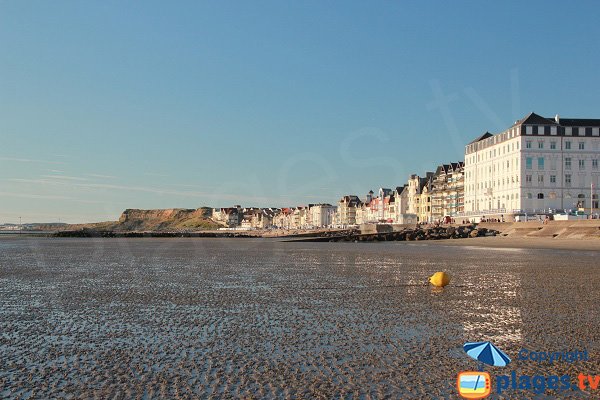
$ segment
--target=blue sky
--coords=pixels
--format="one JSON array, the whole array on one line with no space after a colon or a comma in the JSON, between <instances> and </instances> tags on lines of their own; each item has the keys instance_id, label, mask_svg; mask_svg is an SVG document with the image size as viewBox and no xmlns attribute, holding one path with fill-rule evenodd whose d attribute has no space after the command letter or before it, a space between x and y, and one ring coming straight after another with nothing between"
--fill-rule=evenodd
<instances>
[{"instance_id":1,"label":"blue sky","mask_svg":"<svg viewBox=\"0 0 600 400\"><path fill-rule=\"evenodd\" d=\"M370 189L402 185L410 174L434 170L438 164L462 159L465 144L486 130L498 132L531 111L547 116L599 118L600 9L595 2L577 2L575 7L563 2L369 2L279 1L231 2L0 1L0 222L64 221L69 222L115 220L123 209L216 206L291 206L321 201L334 202L343 194L363 195Z\"/></svg>"}]
</instances>

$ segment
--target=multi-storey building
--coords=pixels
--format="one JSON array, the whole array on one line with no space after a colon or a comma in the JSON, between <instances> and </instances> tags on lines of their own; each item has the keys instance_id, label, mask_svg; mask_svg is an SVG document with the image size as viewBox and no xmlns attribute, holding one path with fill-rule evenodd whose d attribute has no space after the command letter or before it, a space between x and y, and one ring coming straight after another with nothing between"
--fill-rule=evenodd
<instances>
[{"instance_id":1,"label":"multi-storey building","mask_svg":"<svg viewBox=\"0 0 600 400\"><path fill-rule=\"evenodd\" d=\"M228 227L235 227L241 224L243 216L243 210L240 205L235 205L237 206L226 208L217 208L213 209L211 218L217 222L218 222L223 224Z\"/></svg>"},{"instance_id":2,"label":"multi-storey building","mask_svg":"<svg viewBox=\"0 0 600 400\"><path fill-rule=\"evenodd\" d=\"M566 210L598 208L598 198L593 188L599 184L600 171L598 166L600 155L600 119L591 119L547 118L531 113L501 133L494 135L487 132L467 145L465 152L465 214L472 215L543 213L559 210Z\"/></svg>"},{"instance_id":3,"label":"multi-storey building","mask_svg":"<svg viewBox=\"0 0 600 400\"><path fill-rule=\"evenodd\" d=\"M434 221L440 220L446 217L453 217L458 215L464 211L464 163L461 161L455 163L443 164L438 167L432 178L431 186L431 219Z\"/></svg>"},{"instance_id":4,"label":"multi-storey building","mask_svg":"<svg viewBox=\"0 0 600 400\"><path fill-rule=\"evenodd\" d=\"M309 225L312 227L325 227L329 226L333 224L334 216L336 211L336 207L329 204L317 204L309 206Z\"/></svg>"},{"instance_id":5,"label":"multi-storey building","mask_svg":"<svg viewBox=\"0 0 600 400\"><path fill-rule=\"evenodd\" d=\"M361 200L355 195L347 195L338 200L338 206L336 216L336 223L343 225L352 225L356 224L356 214L357 208L361 206L362 204Z\"/></svg>"},{"instance_id":6,"label":"multi-storey building","mask_svg":"<svg viewBox=\"0 0 600 400\"><path fill-rule=\"evenodd\" d=\"M416 195L415 201L416 205L417 222L432 222L432 211L431 202L432 180L433 180L432 176L428 175L424 181L421 189L420 194Z\"/></svg>"},{"instance_id":7,"label":"multi-storey building","mask_svg":"<svg viewBox=\"0 0 600 400\"><path fill-rule=\"evenodd\" d=\"M292 215L295 209L291 208L283 208L273 216L273 225L278 228L285 229L292 229Z\"/></svg>"}]
</instances>

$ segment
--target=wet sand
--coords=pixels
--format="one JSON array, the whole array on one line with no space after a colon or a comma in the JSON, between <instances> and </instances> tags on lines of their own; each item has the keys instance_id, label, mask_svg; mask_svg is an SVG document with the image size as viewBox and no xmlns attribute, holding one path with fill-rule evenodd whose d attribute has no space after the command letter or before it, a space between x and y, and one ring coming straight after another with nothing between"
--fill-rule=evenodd
<instances>
[{"instance_id":1,"label":"wet sand","mask_svg":"<svg viewBox=\"0 0 600 400\"><path fill-rule=\"evenodd\" d=\"M517 238L498 236L493 237L483 237L452 240L428 241L426 245L451 246L457 246L461 247L468 246L480 247L501 248L536 249L587 251L600 251L600 239L593 238L585 239L563 239L523 237Z\"/></svg>"},{"instance_id":2,"label":"wet sand","mask_svg":"<svg viewBox=\"0 0 600 400\"><path fill-rule=\"evenodd\" d=\"M491 373L552 374L600 373L599 339L600 265L596 252L460 246L476 239L456 240L457 246L440 243L284 243L267 239L60 239L12 238L0 240L0 398L388 398L417 399L456 398L455 380L459 371L476 369L478 364L463 354L462 345L467 341L491 340L515 359L522 346L544 352L587 348L590 358L588 362L543 364L515 361L502 370L490 369ZM435 290L425 284L428 276L439 269L449 271L455 278L445 290ZM506 398L533 398L533 392L507 392Z\"/></svg>"}]
</instances>

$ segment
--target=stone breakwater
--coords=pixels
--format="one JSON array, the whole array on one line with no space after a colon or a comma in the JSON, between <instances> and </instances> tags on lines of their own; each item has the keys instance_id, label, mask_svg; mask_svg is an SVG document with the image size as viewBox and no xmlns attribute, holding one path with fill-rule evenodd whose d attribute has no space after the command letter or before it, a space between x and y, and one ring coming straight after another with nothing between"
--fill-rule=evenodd
<instances>
[{"instance_id":1,"label":"stone breakwater","mask_svg":"<svg viewBox=\"0 0 600 400\"><path fill-rule=\"evenodd\" d=\"M294 241L328 242L347 241L363 241L367 242L378 241L413 241L470 238L499 235L498 231L474 225L464 225L466 226L428 227L404 228L398 231L384 232L377 232L377 229L369 229L376 232L370 232L364 233L365 230L357 231L351 231L344 234L337 234L323 235L322 237L295 239Z\"/></svg>"}]
</instances>

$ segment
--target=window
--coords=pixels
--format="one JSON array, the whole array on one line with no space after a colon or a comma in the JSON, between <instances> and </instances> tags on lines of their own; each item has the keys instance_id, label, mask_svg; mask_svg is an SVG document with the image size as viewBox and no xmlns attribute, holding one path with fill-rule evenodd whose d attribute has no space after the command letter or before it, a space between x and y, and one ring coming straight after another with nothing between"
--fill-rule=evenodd
<instances>
[{"instance_id":1,"label":"window","mask_svg":"<svg viewBox=\"0 0 600 400\"><path fill-rule=\"evenodd\" d=\"M526 175L526 183L532 183L532 175Z\"/></svg>"},{"instance_id":2,"label":"window","mask_svg":"<svg viewBox=\"0 0 600 400\"><path fill-rule=\"evenodd\" d=\"M543 185L544 181L544 175L538 175L538 184Z\"/></svg>"},{"instance_id":3,"label":"window","mask_svg":"<svg viewBox=\"0 0 600 400\"><path fill-rule=\"evenodd\" d=\"M544 168L544 158L542 157L538 157L538 169L543 170Z\"/></svg>"},{"instance_id":4,"label":"window","mask_svg":"<svg viewBox=\"0 0 600 400\"><path fill-rule=\"evenodd\" d=\"M569 141L565 141L565 148L566 150L570 150L571 148L571 142Z\"/></svg>"},{"instance_id":5,"label":"window","mask_svg":"<svg viewBox=\"0 0 600 400\"><path fill-rule=\"evenodd\" d=\"M537 195L537 199L544 199L544 194L542 193L538 193Z\"/></svg>"},{"instance_id":6,"label":"window","mask_svg":"<svg viewBox=\"0 0 600 400\"><path fill-rule=\"evenodd\" d=\"M585 142L579 142L579 150L584 150L585 148Z\"/></svg>"},{"instance_id":7,"label":"window","mask_svg":"<svg viewBox=\"0 0 600 400\"><path fill-rule=\"evenodd\" d=\"M571 174L566 174L565 177L565 186L566 186L570 187L571 185L572 179Z\"/></svg>"},{"instance_id":8,"label":"window","mask_svg":"<svg viewBox=\"0 0 600 400\"><path fill-rule=\"evenodd\" d=\"M544 143L543 141L539 141L538 143L538 147L539 149L543 149L544 147Z\"/></svg>"},{"instance_id":9,"label":"window","mask_svg":"<svg viewBox=\"0 0 600 400\"><path fill-rule=\"evenodd\" d=\"M527 157L526 160L526 169L532 169L532 159L531 157Z\"/></svg>"},{"instance_id":10,"label":"window","mask_svg":"<svg viewBox=\"0 0 600 400\"><path fill-rule=\"evenodd\" d=\"M557 196L555 192L550 192L549 194L549 198L552 199L556 199Z\"/></svg>"},{"instance_id":11,"label":"window","mask_svg":"<svg viewBox=\"0 0 600 400\"><path fill-rule=\"evenodd\" d=\"M528 199L532 199L532 193L527 193L527 197Z\"/></svg>"},{"instance_id":12,"label":"window","mask_svg":"<svg viewBox=\"0 0 600 400\"><path fill-rule=\"evenodd\" d=\"M584 170L585 168L585 160L578 160L579 164L579 168L580 170Z\"/></svg>"},{"instance_id":13,"label":"window","mask_svg":"<svg viewBox=\"0 0 600 400\"><path fill-rule=\"evenodd\" d=\"M571 165L572 159L570 158L565 158L565 169L569 170L571 169Z\"/></svg>"},{"instance_id":14,"label":"window","mask_svg":"<svg viewBox=\"0 0 600 400\"><path fill-rule=\"evenodd\" d=\"M556 175L551 175L550 178L550 183L551 183L555 184L556 182Z\"/></svg>"},{"instance_id":15,"label":"window","mask_svg":"<svg viewBox=\"0 0 600 400\"><path fill-rule=\"evenodd\" d=\"M531 149L532 147L532 141L526 141L526 147L527 149Z\"/></svg>"},{"instance_id":16,"label":"window","mask_svg":"<svg viewBox=\"0 0 600 400\"><path fill-rule=\"evenodd\" d=\"M550 149L556 149L556 141L551 141L550 144Z\"/></svg>"},{"instance_id":17,"label":"window","mask_svg":"<svg viewBox=\"0 0 600 400\"><path fill-rule=\"evenodd\" d=\"M598 159L593 159L592 162L592 168L594 169L598 169Z\"/></svg>"}]
</instances>

